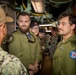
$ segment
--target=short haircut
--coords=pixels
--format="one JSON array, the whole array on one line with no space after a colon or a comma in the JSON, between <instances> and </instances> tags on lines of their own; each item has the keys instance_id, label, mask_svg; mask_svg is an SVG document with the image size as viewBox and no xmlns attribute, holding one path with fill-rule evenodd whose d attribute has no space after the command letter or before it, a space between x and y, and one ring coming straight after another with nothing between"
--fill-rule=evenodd
<instances>
[{"instance_id":1,"label":"short haircut","mask_svg":"<svg viewBox=\"0 0 76 75\"><path fill-rule=\"evenodd\" d=\"M59 15L58 20L59 20L65 17L69 17L69 21L71 25L74 24L76 25L76 15L72 13L63 13Z\"/></svg>"},{"instance_id":2,"label":"short haircut","mask_svg":"<svg viewBox=\"0 0 76 75\"><path fill-rule=\"evenodd\" d=\"M40 28L39 31L41 33L45 33L45 30L42 28Z\"/></svg>"},{"instance_id":3,"label":"short haircut","mask_svg":"<svg viewBox=\"0 0 76 75\"><path fill-rule=\"evenodd\" d=\"M56 31L58 31L57 27L52 27L51 30Z\"/></svg>"},{"instance_id":4,"label":"short haircut","mask_svg":"<svg viewBox=\"0 0 76 75\"><path fill-rule=\"evenodd\" d=\"M29 14L26 12L20 12L17 17L16 19L18 19L20 15L23 16L27 16L25 15L29 16L30 19L30 14Z\"/></svg>"}]
</instances>

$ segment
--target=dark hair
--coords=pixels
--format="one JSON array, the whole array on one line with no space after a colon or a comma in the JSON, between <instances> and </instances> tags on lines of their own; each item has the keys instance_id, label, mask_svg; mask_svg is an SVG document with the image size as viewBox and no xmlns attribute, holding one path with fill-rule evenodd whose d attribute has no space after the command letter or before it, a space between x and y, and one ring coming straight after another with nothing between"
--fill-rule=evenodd
<instances>
[{"instance_id":1,"label":"dark hair","mask_svg":"<svg viewBox=\"0 0 76 75\"><path fill-rule=\"evenodd\" d=\"M58 17L58 21L59 20L65 17L69 17L69 21L70 25L75 24L74 32L76 35L76 15L71 13L70 14L68 13L64 13L60 14L60 16Z\"/></svg>"},{"instance_id":2,"label":"dark hair","mask_svg":"<svg viewBox=\"0 0 76 75\"><path fill-rule=\"evenodd\" d=\"M42 28L40 28L39 31L41 33L45 33L45 30Z\"/></svg>"},{"instance_id":3,"label":"dark hair","mask_svg":"<svg viewBox=\"0 0 76 75\"><path fill-rule=\"evenodd\" d=\"M71 25L74 24L76 25L76 15L71 13L63 13L59 15L58 20L59 20L65 17L69 17L69 21Z\"/></svg>"},{"instance_id":4,"label":"dark hair","mask_svg":"<svg viewBox=\"0 0 76 75\"><path fill-rule=\"evenodd\" d=\"M51 30L56 31L58 31L57 27L52 27Z\"/></svg>"},{"instance_id":5,"label":"dark hair","mask_svg":"<svg viewBox=\"0 0 76 75\"><path fill-rule=\"evenodd\" d=\"M16 19L18 19L20 15L23 16L27 16L25 15L29 16L30 19L30 14L29 14L26 12L20 12L17 17Z\"/></svg>"},{"instance_id":6,"label":"dark hair","mask_svg":"<svg viewBox=\"0 0 76 75\"><path fill-rule=\"evenodd\" d=\"M37 21L33 20L32 20L30 25L30 29L31 28L35 26L39 26L39 23Z\"/></svg>"}]
</instances>

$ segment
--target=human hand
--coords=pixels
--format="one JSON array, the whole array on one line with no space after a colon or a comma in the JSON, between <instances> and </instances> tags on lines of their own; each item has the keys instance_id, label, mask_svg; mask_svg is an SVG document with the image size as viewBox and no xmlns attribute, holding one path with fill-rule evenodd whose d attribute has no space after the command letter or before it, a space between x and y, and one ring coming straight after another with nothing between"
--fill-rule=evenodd
<instances>
[{"instance_id":1,"label":"human hand","mask_svg":"<svg viewBox=\"0 0 76 75\"><path fill-rule=\"evenodd\" d=\"M38 71L38 67L35 65L30 64L28 68L30 71L28 72L32 73L33 72L34 73L36 73ZM32 72L31 72L31 71L32 71Z\"/></svg>"},{"instance_id":2,"label":"human hand","mask_svg":"<svg viewBox=\"0 0 76 75\"><path fill-rule=\"evenodd\" d=\"M30 64L28 68L28 69L33 71L34 69L34 65Z\"/></svg>"},{"instance_id":3,"label":"human hand","mask_svg":"<svg viewBox=\"0 0 76 75\"><path fill-rule=\"evenodd\" d=\"M38 72L38 67L36 66L34 66L34 71L33 69L34 73L36 73Z\"/></svg>"},{"instance_id":4,"label":"human hand","mask_svg":"<svg viewBox=\"0 0 76 75\"><path fill-rule=\"evenodd\" d=\"M34 75L34 72L33 71L29 71L29 73L30 75Z\"/></svg>"}]
</instances>

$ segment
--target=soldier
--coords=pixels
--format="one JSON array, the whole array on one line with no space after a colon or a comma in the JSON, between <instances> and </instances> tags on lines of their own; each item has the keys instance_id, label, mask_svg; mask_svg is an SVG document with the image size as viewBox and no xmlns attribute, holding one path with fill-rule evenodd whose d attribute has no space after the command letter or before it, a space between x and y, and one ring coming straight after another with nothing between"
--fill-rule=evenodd
<instances>
[{"instance_id":1,"label":"soldier","mask_svg":"<svg viewBox=\"0 0 76 75\"><path fill-rule=\"evenodd\" d=\"M10 53L18 57L24 65L28 70L30 75L31 75L35 74L38 70L38 68L41 56L41 51L39 49L38 47L37 49L38 43L35 38L33 34L29 32L30 23L31 23L30 15L25 12L23 12L19 13L19 15L17 17L17 21L18 29L14 32L12 33L10 38L9 39L9 40L12 39L9 43L8 47L9 53Z\"/></svg>"},{"instance_id":2,"label":"soldier","mask_svg":"<svg viewBox=\"0 0 76 75\"><path fill-rule=\"evenodd\" d=\"M6 22L11 22L14 20L10 17L7 17L5 14L4 9L3 11L2 7L0 7L0 75L28 75L26 69L22 64L18 58L14 56L9 54L2 49L1 46L1 45L3 41L6 36L7 33L6 28Z\"/></svg>"},{"instance_id":3,"label":"soldier","mask_svg":"<svg viewBox=\"0 0 76 75\"><path fill-rule=\"evenodd\" d=\"M38 35L39 33L39 23L35 21L32 21L30 26L30 30L33 34L34 32L35 37L37 41L37 43L38 41L41 46L41 41ZM41 47L40 45L40 49L41 51Z\"/></svg>"},{"instance_id":4,"label":"soldier","mask_svg":"<svg viewBox=\"0 0 76 75\"><path fill-rule=\"evenodd\" d=\"M59 16L58 21L58 31L61 36L62 34L62 40L58 45L54 54L53 59L53 75L76 75L76 36L74 32L74 31L76 28L76 15L64 13L63 13Z\"/></svg>"},{"instance_id":5,"label":"soldier","mask_svg":"<svg viewBox=\"0 0 76 75\"><path fill-rule=\"evenodd\" d=\"M39 23L35 21L32 21L30 27L30 31L34 33L37 37L38 36L39 30Z\"/></svg>"},{"instance_id":6,"label":"soldier","mask_svg":"<svg viewBox=\"0 0 76 75\"><path fill-rule=\"evenodd\" d=\"M46 48L46 44L45 37L45 30L42 28L39 29L39 34L38 35L41 41L42 50L43 54Z\"/></svg>"},{"instance_id":7,"label":"soldier","mask_svg":"<svg viewBox=\"0 0 76 75\"><path fill-rule=\"evenodd\" d=\"M60 37L58 34L58 32L57 27L52 27L51 30L51 35L52 33L51 40L49 49L50 53L50 57L52 60L53 56L53 55L57 46L57 45L61 38Z\"/></svg>"},{"instance_id":8,"label":"soldier","mask_svg":"<svg viewBox=\"0 0 76 75\"><path fill-rule=\"evenodd\" d=\"M32 21L30 26L30 30L33 34L34 32L34 35L36 39L37 42L39 42L39 45L41 45L41 41L38 35L39 33L39 23L35 21ZM41 50L41 46L38 47L40 47L40 52Z\"/></svg>"},{"instance_id":9,"label":"soldier","mask_svg":"<svg viewBox=\"0 0 76 75\"><path fill-rule=\"evenodd\" d=\"M41 41L40 38L38 37L38 33L39 33L39 23L35 21L32 21L30 26L30 31L35 34L34 35L36 40L39 44L38 45L37 48L39 48L39 51L43 51L41 50ZM40 65L39 66L40 66L39 68L39 71L36 73L36 75L40 74L40 70L41 70L41 61L42 61L42 54L41 54L41 57L40 60L41 60L40 62ZM41 52L42 53L42 52Z\"/></svg>"}]
</instances>

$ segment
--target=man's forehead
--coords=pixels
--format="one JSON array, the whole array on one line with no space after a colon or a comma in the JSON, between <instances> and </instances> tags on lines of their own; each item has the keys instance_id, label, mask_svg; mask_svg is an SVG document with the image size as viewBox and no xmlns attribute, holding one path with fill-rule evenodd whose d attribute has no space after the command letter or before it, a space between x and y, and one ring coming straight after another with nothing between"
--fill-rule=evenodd
<instances>
[{"instance_id":1,"label":"man's forehead","mask_svg":"<svg viewBox=\"0 0 76 75\"><path fill-rule=\"evenodd\" d=\"M58 23L69 23L69 17L65 17L59 20L58 19Z\"/></svg>"},{"instance_id":2,"label":"man's forehead","mask_svg":"<svg viewBox=\"0 0 76 75\"><path fill-rule=\"evenodd\" d=\"M67 17L64 17L59 20L60 21L64 21L62 20L66 21L70 19L69 18L68 15Z\"/></svg>"},{"instance_id":3,"label":"man's forehead","mask_svg":"<svg viewBox=\"0 0 76 75\"><path fill-rule=\"evenodd\" d=\"M30 21L30 19L27 15L27 17L23 16L21 16L17 19L20 21Z\"/></svg>"},{"instance_id":4,"label":"man's forehead","mask_svg":"<svg viewBox=\"0 0 76 75\"><path fill-rule=\"evenodd\" d=\"M23 17L31 18L27 15L23 15L25 16L21 15L20 14L19 18L25 18Z\"/></svg>"}]
</instances>

